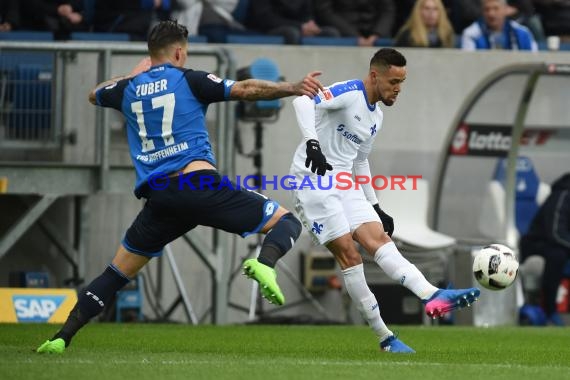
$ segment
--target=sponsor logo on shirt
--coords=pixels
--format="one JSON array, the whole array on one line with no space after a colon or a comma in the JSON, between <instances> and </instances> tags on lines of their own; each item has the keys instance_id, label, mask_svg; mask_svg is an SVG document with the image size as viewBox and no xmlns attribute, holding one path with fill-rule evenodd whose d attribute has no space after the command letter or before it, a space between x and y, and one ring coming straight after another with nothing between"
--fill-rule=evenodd
<instances>
[{"instance_id":1,"label":"sponsor logo on shirt","mask_svg":"<svg viewBox=\"0 0 570 380\"><path fill-rule=\"evenodd\" d=\"M331 89L325 89L323 92L323 96L325 100L330 100L335 97L334 96L330 90Z\"/></svg>"},{"instance_id":2,"label":"sponsor logo on shirt","mask_svg":"<svg viewBox=\"0 0 570 380\"><path fill-rule=\"evenodd\" d=\"M341 136L352 142L353 142L358 145L361 144L362 140L356 134L351 132L352 131L347 130L344 124L339 124L341 125L338 125L336 130L338 131Z\"/></svg>"},{"instance_id":3,"label":"sponsor logo on shirt","mask_svg":"<svg viewBox=\"0 0 570 380\"><path fill-rule=\"evenodd\" d=\"M221 83L222 81L222 79L211 73L207 75L207 78L211 80L216 83Z\"/></svg>"}]
</instances>

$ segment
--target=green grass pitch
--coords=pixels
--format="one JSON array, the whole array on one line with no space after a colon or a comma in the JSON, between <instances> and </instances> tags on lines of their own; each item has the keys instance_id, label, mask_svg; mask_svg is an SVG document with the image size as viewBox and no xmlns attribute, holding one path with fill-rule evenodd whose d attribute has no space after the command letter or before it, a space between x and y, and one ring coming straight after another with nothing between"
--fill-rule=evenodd
<instances>
[{"instance_id":1,"label":"green grass pitch","mask_svg":"<svg viewBox=\"0 0 570 380\"><path fill-rule=\"evenodd\" d=\"M144 380L179 379L249 379L277 380L282 379L383 379L437 380L506 379L545 379L549 380L570 379L570 328L535 328L505 327L497 328L400 326L392 329L399 331L401 339L417 351L415 355L392 354L380 352L372 332L365 326L208 326L141 324L112 324L94 323L83 329L63 355L41 355L34 352L36 347L55 332L58 326L40 324L0 325L0 380L49 379L97 380L126 379Z\"/></svg>"}]
</instances>

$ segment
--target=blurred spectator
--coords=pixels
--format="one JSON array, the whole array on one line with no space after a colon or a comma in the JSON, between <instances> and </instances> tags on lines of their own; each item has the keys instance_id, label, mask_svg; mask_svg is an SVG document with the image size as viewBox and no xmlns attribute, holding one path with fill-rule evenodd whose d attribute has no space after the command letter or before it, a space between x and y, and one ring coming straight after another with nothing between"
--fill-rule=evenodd
<instances>
[{"instance_id":1,"label":"blurred spectator","mask_svg":"<svg viewBox=\"0 0 570 380\"><path fill-rule=\"evenodd\" d=\"M87 26L83 17L83 0L28 0L25 2L20 2L20 12L23 16L21 18L21 29L44 30L50 31L54 34L54 38L59 40L64 39L68 39L72 31L77 31L86 30Z\"/></svg>"},{"instance_id":2,"label":"blurred spectator","mask_svg":"<svg viewBox=\"0 0 570 380\"><path fill-rule=\"evenodd\" d=\"M141 0L95 0L94 24L93 29L96 32L121 33L128 33L133 41L146 41L147 34L151 23L153 13L153 9L144 8Z\"/></svg>"},{"instance_id":3,"label":"blurred spectator","mask_svg":"<svg viewBox=\"0 0 570 380\"><path fill-rule=\"evenodd\" d=\"M507 16L511 19L527 27L532 33L536 41L543 41L545 38L543 26L539 15L535 12L535 8L533 4L533 0L507 0Z\"/></svg>"},{"instance_id":4,"label":"blurred spectator","mask_svg":"<svg viewBox=\"0 0 570 380\"><path fill-rule=\"evenodd\" d=\"M320 36L339 37L340 33L333 27L322 27L317 24L313 16L313 0L251 0L248 16L248 26L261 32L271 35L280 35L284 37L286 44L299 44L301 41L301 37Z\"/></svg>"},{"instance_id":5,"label":"blurred spectator","mask_svg":"<svg viewBox=\"0 0 570 380\"><path fill-rule=\"evenodd\" d=\"M519 244L521 255L521 263L534 254L544 257L544 267L541 284L543 300L543 307L548 320L556 325L564 325L560 316L557 312L556 301L558 289L564 275L565 265L570 258L570 172L559 177L553 184L551 193L533 219L527 233L521 237Z\"/></svg>"},{"instance_id":6,"label":"blurred spectator","mask_svg":"<svg viewBox=\"0 0 570 380\"><path fill-rule=\"evenodd\" d=\"M203 1L199 0L176 0L176 3L172 6L171 18L177 20L179 24L185 25L189 31L189 35L198 35L198 29L203 8Z\"/></svg>"},{"instance_id":7,"label":"blurred spectator","mask_svg":"<svg viewBox=\"0 0 570 380\"><path fill-rule=\"evenodd\" d=\"M393 0L319 0L314 2L317 19L322 25L333 26L344 36L358 37L358 41L359 46L373 46L375 42L378 38L390 38L396 15L396 8Z\"/></svg>"},{"instance_id":8,"label":"blurred spectator","mask_svg":"<svg viewBox=\"0 0 570 380\"><path fill-rule=\"evenodd\" d=\"M147 10L151 10L154 14L155 21L165 21L171 19L171 14L173 9L177 7L177 0L140 0L142 9Z\"/></svg>"},{"instance_id":9,"label":"blurred spectator","mask_svg":"<svg viewBox=\"0 0 570 380\"><path fill-rule=\"evenodd\" d=\"M534 4L536 5L537 11L541 16L544 29L546 35L568 36L570 39L570 0L534 0Z\"/></svg>"},{"instance_id":10,"label":"blurred spectator","mask_svg":"<svg viewBox=\"0 0 570 380\"><path fill-rule=\"evenodd\" d=\"M476 21L463 31L461 45L463 50L495 49L518 50L525 50L538 51L537 44L532 34L529 29L513 20L508 20L507 15L508 10L506 0L482 0L482 7L483 19Z\"/></svg>"},{"instance_id":11,"label":"blurred spectator","mask_svg":"<svg viewBox=\"0 0 570 380\"><path fill-rule=\"evenodd\" d=\"M394 45L405 47L437 47L454 48L454 32L448 19L445 9L441 0L417 0L410 16L407 21L395 37Z\"/></svg>"},{"instance_id":12,"label":"blurred spectator","mask_svg":"<svg viewBox=\"0 0 570 380\"><path fill-rule=\"evenodd\" d=\"M394 2L396 7L396 12L394 24L392 30L392 35L396 35L398 31L399 31L409 18L411 16L412 10L417 0L398 0Z\"/></svg>"},{"instance_id":13,"label":"blurred spectator","mask_svg":"<svg viewBox=\"0 0 570 380\"><path fill-rule=\"evenodd\" d=\"M461 34L464 29L482 16L482 10L481 0L444 0L444 5L446 5L449 17L456 34ZM516 21L530 29L536 40L541 41L544 39L544 32L540 18L534 9L533 0L508 0L506 13L508 17Z\"/></svg>"},{"instance_id":14,"label":"blurred spectator","mask_svg":"<svg viewBox=\"0 0 570 380\"><path fill-rule=\"evenodd\" d=\"M0 0L0 32L8 32L19 28L20 20L20 14L19 5L17 0Z\"/></svg>"},{"instance_id":15,"label":"blurred spectator","mask_svg":"<svg viewBox=\"0 0 570 380\"><path fill-rule=\"evenodd\" d=\"M463 30L469 26L481 16L481 0L443 0L448 12L448 16L452 24L454 30L457 35L461 34Z\"/></svg>"},{"instance_id":16,"label":"blurred spectator","mask_svg":"<svg viewBox=\"0 0 570 380\"><path fill-rule=\"evenodd\" d=\"M199 23L198 34L207 37L209 43L225 43L227 35L247 35L254 34L253 31L246 29L242 22L245 21L246 10L245 9L243 19L237 20L234 14L240 0L209 0L202 2L203 8Z\"/></svg>"}]
</instances>

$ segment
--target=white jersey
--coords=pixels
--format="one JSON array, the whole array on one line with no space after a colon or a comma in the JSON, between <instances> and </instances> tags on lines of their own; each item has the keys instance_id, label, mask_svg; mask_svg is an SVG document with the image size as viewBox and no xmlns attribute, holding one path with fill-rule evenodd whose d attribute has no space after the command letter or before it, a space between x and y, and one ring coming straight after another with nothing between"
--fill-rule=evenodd
<instances>
[{"instance_id":1,"label":"white jersey","mask_svg":"<svg viewBox=\"0 0 570 380\"><path fill-rule=\"evenodd\" d=\"M353 162L359 151L365 158L370 152L377 132L382 128L383 114L377 104L370 105L367 98L363 82L359 80L349 80L342 82L338 82L328 87L324 91L314 98L315 108L315 127L321 149L328 163L332 165L334 173L342 171L352 172ZM291 168L291 173L302 176L311 174L310 170L305 167L306 153L306 144L304 140L296 150Z\"/></svg>"}]
</instances>

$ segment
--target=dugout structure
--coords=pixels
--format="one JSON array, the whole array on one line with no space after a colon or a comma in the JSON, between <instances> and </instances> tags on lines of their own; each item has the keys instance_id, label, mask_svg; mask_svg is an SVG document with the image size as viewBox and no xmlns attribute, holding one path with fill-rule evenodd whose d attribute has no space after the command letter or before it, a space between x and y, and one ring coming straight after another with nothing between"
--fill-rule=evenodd
<instances>
[{"instance_id":1,"label":"dugout structure","mask_svg":"<svg viewBox=\"0 0 570 380\"><path fill-rule=\"evenodd\" d=\"M436 230L456 238L460 245L455 286L470 286L475 284L471 271L472 253L483 246L492 243L503 243L518 251L518 237L533 216L532 202L538 206L545 196L544 187L570 168L570 64L539 63L507 66L492 73L475 88L463 103L447 135L438 164L432 203L432 225ZM479 302L474 305L474 323L481 326L515 324L521 293L519 284L499 292L483 291ZM529 207L523 206L522 201L529 201Z\"/></svg>"}]
</instances>

